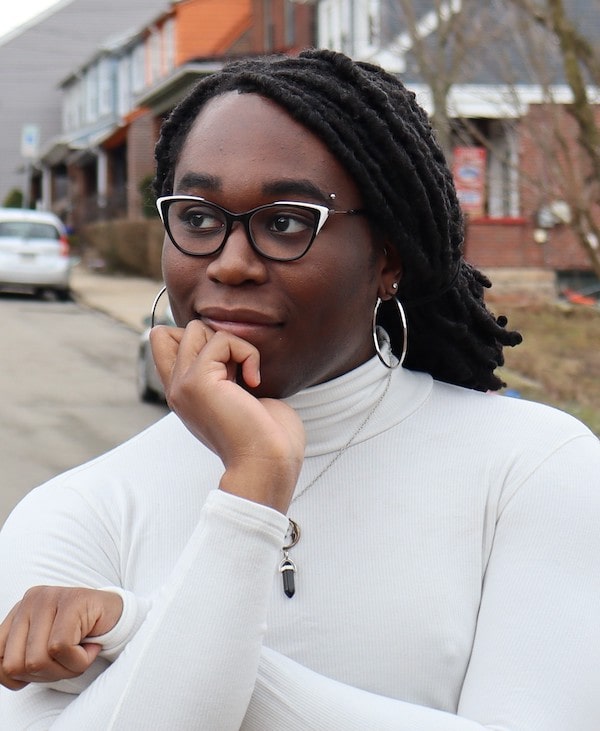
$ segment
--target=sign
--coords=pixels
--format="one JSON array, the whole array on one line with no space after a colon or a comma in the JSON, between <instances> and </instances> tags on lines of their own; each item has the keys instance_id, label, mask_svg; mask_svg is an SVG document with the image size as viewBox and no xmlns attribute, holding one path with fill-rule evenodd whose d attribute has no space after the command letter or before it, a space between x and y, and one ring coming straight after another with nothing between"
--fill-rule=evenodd
<instances>
[{"instance_id":1,"label":"sign","mask_svg":"<svg viewBox=\"0 0 600 731\"><path fill-rule=\"evenodd\" d=\"M485 212L486 178L486 150L482 147L456 147L453 152L453 175L459 201L463 212L473 216L483 216Z\"/></svg>"},{"instance_id":2,"label":"sign","mask_svg":"<svg viewBox=\"0 0 600 731\"><path fill-rule=\"evenodd\" d=\"M40 131L37 125L30 124L24 126L22 130L21 145L21 155L26 158L31 159L35 159L38 155L39 149Z\"/></svg>"}]
</instances>

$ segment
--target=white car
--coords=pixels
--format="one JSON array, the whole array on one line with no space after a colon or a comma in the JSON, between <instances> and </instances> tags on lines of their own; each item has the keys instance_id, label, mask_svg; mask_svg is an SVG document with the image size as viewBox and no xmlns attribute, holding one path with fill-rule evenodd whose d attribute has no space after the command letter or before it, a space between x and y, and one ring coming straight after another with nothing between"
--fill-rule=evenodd
<instances>
[{"instance_id":1,"label":"white car","mask_svg":"<svg viewBox=\"0 0 600 731\"><path fill-rule=\"evenodd\" d=\"M152 354L149 338L150 327L147 327L142 334L139 341L136 369L136 383L138 395L141 401L149 403L164 402L165 398L164 390L156 368ZM156 324L165 324L171 326L175 325L170 308L167 306L165 314L157 319ZM148 317L146 324L150 325Z\"/></svg>"},{"instance_id":2,"label":"white car","mask_svg":"<svg viewBox=\"0 0 600 731\"><path fill-rule=\"evenodd\" d=\"M59 300L67 300L70 296L70 278L72 263L65 226L57 216L51 213L26 209L8 208L0 208L0 289L23 291L30 291L37 294L52 291Z\"/></svg>"}]
</instances>

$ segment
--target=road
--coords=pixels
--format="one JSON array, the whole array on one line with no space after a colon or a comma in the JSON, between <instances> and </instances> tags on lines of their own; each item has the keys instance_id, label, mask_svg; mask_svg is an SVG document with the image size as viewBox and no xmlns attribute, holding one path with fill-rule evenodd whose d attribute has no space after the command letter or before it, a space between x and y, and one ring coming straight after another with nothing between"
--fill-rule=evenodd
<instances>
[{"instance_id":1,"label":"road","mask_svg":"<svg viewBox=\"0 0 600 731\"><path fill-rule=\"evenodd\" d=\"M0 526L17 501L34 486L67 469L100 454L145 428L167 413L166 407L139 403L135 389L135 363L138 334L100 313L84 308L73 302L64 303L36 300L24 296L0 294Z\"/></svg>"}]
</instances>

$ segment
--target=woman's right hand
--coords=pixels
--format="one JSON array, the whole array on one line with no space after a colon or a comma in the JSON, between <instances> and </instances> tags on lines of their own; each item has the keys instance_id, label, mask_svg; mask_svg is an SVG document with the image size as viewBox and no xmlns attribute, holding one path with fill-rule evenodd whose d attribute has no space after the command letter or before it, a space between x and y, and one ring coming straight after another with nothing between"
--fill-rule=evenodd
<instances>
[{"instance_id":1,"label":"woman's right hand","mask_svg":"<svg viewBox=\"0 0 600 731\"><path fill-rule=\"evenodd\" d=\"M255 388L260 384L260 356L258 350L248 342L227 332L215 332L200 321L192 320L185 329L156 326L151 333L151 344L158 372L163 383L168 404L193 434L221 458L226 470L220 484L221 489L244 498L264 504L286 514L303 461L305 441L303 424L294 410L280 400L255 397L236 381L239 371L248 387Z\"/></svg>"},{"instance_id":2,"label":"woman's right hand","mask_svg":"<svg viewBox=\"0 0 600 731\"><path fill-rule=\"evenodd\" d=\"M15 605L0 626L0 683L12 690L19 690L31 682L51 682L79 676L93 663L101 649L101 645L85 639L103 635L114 627L122 614L123 604L121 597L115 592L74 587L37 586L28 590L21 601Z\"/></svg>"}]
</instances>

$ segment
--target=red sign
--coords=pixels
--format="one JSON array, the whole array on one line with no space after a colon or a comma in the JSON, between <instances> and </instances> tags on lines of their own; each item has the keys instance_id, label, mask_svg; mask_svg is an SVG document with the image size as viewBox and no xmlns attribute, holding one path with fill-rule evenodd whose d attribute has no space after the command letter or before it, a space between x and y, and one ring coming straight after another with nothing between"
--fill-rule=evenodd
<instances>
[{"instance_id":1,"label":"red sign","mask_svg":"<svg viewBox=\"0 0 600 731\"><path fill-rule=\"evenodd\" d=\"M465 213L475 216L481 216L485 214L486 170L486 150L482 147L458 147L454 149L453 174L459 201L462 209Z\"/></svg>"}]
</instances>

